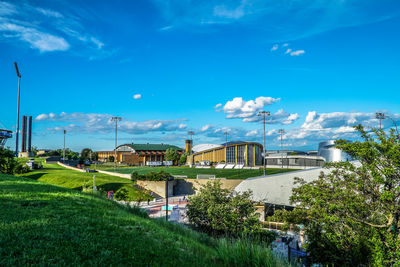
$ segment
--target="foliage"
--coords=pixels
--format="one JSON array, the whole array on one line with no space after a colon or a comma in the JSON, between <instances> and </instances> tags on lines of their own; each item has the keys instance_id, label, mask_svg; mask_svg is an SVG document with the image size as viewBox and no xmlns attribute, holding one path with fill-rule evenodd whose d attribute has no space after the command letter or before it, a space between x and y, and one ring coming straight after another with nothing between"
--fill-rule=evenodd
<instances>
[{"instance_id":1,"label":"foliage","mask_svg":"<svg viewBox=\"0 0 400 267\"><path fill-rule=\"evenodd\" d=\"M115 194L115 199L118 200L123 201L127 201L128 199L129 198L127 189L123 188L119 189Z\"/></svg>"},{"instance_id":2,"label":"foliage","mask_svg":"<svg viewBox=\"0 0 400 267\"><path fill-rule=\"evenodd\" d=\"M110 155L108 158L109 163L110 162L114 162L115 158L114 156Z\"/></svg>"},{"instance_id":3,"label":"foliage","mask_svg":"<svg viewBox=\"0 0 400 267\"><path fill-rule=\"evenodd\" d=\"M185 165L187 162L188 153L183 153L180 157L178 162L180 166L181 165Z\"/></svg>"},{"instance_id":4,"label":"foliage","mask_svg":"<svg viewBox=\"0 0 400 267\"><path fill-rule=\"evenodd\" d=\"M2 212L0 227L0 266L52 265L83 266L81 265L108 266L112 265L119 266L208 266L286 266L285 262L273 256L269 248L254 245L246 240L215 239L173 223L151 219L138 207L125 207L113 201L100 198L93 194L86 194L78 191L55 186L29 179L0 174L0 208Z\"/></svg>"},{"instance_id":5,"label":"foliage","mask_svg":"<svg viewBox=\"0 0 400 267\"><path fill-rule=\"evenodd\" d=\"M12 151L0 147L0 173L9 174L20 174L29 172L30 169L26 165L23 161L18 161L14 156Z\"/></svg>"},{"instance_id":6,"label":"foliage","mask_svg":"<svg viewBox=\"0 0 400 267\"><path fill-rule=\"evenodd\" d=\"M131 173L131 180L134 182L138 181L136 180L149 181L165 181L172 176L168 173L164 171L156 172L151 172L144 174L139 174L135 171Z\"/></svg>"},{"instance_id":7,"label":"foliage","mask_svg":"<svg viewBox=\"0 0 400 267\"><path fill-rule=\"evenodd\" d=\"M349 265L364 265L391 266L400 264L400 142L399 137L392 129L388 135L382 130L373 129L369 133L360 125L356 127L363 140L351 143L341 140L336 142L338 148L359 160L360 164L353 164L348 162L330 163L326 166L331 172L321 173L319 179L308 183L304 180L297 178L296 183L300 185L292 191L291 203L296 203L296 207L292 212L282 211L277 213L276 217L284 220L289 223L302 223L308 239L307 248L314 262L325 264L333 264L338 266Z\"/></svg>"},{"instance_id":8,"label":"foliage","mask_svg":"<svg viewBox=\"0 0 400 267\"><path fill-rule=\"evenodd\" d=\"M200 187L199 193L189 199L189 203L187 206L187 214L189 221L202 231L214 234L226 234L236 236L242 233L257 232L259 231L261 227L256 210L251 200L251 192L249 191L242 194L238 194L226 189L221 188L221 182L216 180Z\"/></svg>"},{"instance_id":9,"label":"foliage","mask_svg":"<svg viewBox=\"0 0 400 267\"><path fill-rule=\"evenodd\" d=\"M165 155L165 160L168 161L172 161L174 164L175 165L178 161L180 158L180 156L177 150L172 148L170 148L166 150Z\"/></svg>"},{"instance_id":10,"label":"foliage","mask_svg":"<svg viewBox=\"0 0 400 267\"><path fill-rule=\"evenodd\" d=\"M92 154L94 154L92 150L89 148L86 148L82 149L82 150L80 154L80 158L83 160L91 160L92 158Z\"/></svg>"}]
</instances>

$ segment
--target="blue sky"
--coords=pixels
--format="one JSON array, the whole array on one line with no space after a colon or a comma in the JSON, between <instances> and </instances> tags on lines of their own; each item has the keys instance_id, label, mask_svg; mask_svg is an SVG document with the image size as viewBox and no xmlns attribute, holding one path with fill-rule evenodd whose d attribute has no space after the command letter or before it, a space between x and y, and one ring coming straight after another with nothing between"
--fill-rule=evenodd
<instances>
[{"instance_id":1,"label":"blue sky","mask_svg":"<svg viewBox=\"0 0 400 267\"><path fill-rule=\"evenodd\" d=\"M334 138L357 138L351 126L360 123L373 128L380 124L374 117L374 112L383 111L400 123L400 49L400 3L395 0L310 0L176 1L151 0L147 1L0 1L0 31L1 125L15 131L16 118L17 80L13 64L17 60L22 75L21 88L21 115L31 115L35 118L33 144L40 148L58 148L62 146L62 129L68 130L67 146L75 150L90 147L97 150L113 149L114 141L113 124L109 121L111 116L123 116L119 129L119 143L167 143L183 146L189 130L195 130L194 143L223 143L223 132L228 131L230 140L262 141L262 127L256 115L260 110L268 110L273 115L268 119L267 149L279 149L278 129L285 129L284 144L289 149L316 149L319 141ZM393 123L385 119L384 128L392 127ZM15 140L9 140L7 146L14 147Z\"/></svg>"}]
</instances>

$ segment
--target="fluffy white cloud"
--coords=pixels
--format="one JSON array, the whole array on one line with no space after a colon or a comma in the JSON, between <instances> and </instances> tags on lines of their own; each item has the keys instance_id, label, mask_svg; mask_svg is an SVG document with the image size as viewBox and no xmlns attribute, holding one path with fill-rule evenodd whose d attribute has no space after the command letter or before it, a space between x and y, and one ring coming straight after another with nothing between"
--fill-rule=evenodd
<instances>
[{"instance_id":1,"label":"fluffy white cloud","mask_svg":"<svg viewBox=\"0 0 400 267\"><path fill-rule=\"evenodd\" d=\"M142 95L140 94L135 94L134 96L133 94L133 99L137 100L142 98Z\"/></svg>"},{"instance_id":2,"label":"fluffy white cloud","mask_svg":"<svg viewBox=\"0 0 400 267\"><path fill-rule=\"evenodd\" d=\"M205 125L201 128L201 132L204 132L214 127L213 125L207 125L209 124Z\"/></svg>"},{"instance_id":3,"label":"fluffy white cloud","mask_svg":"<svg viewBox=\"0 0 400 267\"><path fill-rule=\"evenodd\" d=\"M290 52L290 56L299 56L305 54L305 51L303 50L298 50Z\"/></svg>"},{"instance_id":4,"label":"fluffy white cloud","mask_svg":"<svg viewBox=\"0 0 400 267\"><path fill-rule=\"evenodd\" d=\"M274 51L278 50L279 46L278 44L274 44L271 48L270 51Z\"/></svg>"},{"instance_id":5,"label":"fluffy white cloud","mask_svg":"<svg viewBox=\"0 0 400 267\"><path fill-rule=\"evenodd\" d=\"M288 54L292 52L292 50L293 49L289 48L285 51L285 54Z\"/></svg>"},{"instance_id":6,"label":"fluffy white cloud","mask_svg":"<svg viewBox=\"0 0 400 267\"><path fill-rule=\"evenodd\" d=\"M267 106L280 101L280 98L265 97L261 96L254 100L244 101L242 97L236 97L232 100L227 102L223 107L223 111L228 114L226 118L245 118L253 116L257 112L263 109L263 107Z\"/></svg>"}]
</instances>

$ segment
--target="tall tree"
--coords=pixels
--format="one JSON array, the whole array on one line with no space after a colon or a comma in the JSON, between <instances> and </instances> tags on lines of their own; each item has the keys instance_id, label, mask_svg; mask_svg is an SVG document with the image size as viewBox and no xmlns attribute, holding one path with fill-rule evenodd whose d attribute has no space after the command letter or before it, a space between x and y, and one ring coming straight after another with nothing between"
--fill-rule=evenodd
<instances>
[{"instance_id":1,"label":"tall tree","mask_svg":"<svg viewBox=\"0 0 400 267\"><path fill-rule=\"evenodd\" d=\"M292 212L284 211L278 212L275 216L289 223L303 224L308 240L307 249L315 262L326 264L334 264L339 266L350 265L354 266L361 265L391 266L400 264L400 144L399 135L392 129L388 135L383 130L374 129L368 132L360 125L356 127L363 140L351 143L344 140L336 141L337 147L359 161L359 163L340 162L327 164L326 168L331 172L321 173L319 179L308 183L304 179L297 178L296 183L300 186L293 189L291 202L297 206Z\"/></svg>"},{"instance_id":2,"label":"tall tree","mask_svg":"<svg viewBox=\"0 0 400 267\"><path fill-rule=\"evenodd\" d=\"M174 164L176 164L179 159L180 156L177 150L173 149L174 148L170 148L166 150L165 159L167 161L173 161Z\"/></svg>"},{"instance_id":3,"label":"tall tree","mask_svg":"<svg viewBox=\"0 0 400 267\"><path fill-rule=\"evenodd\" d=\"M82 160L88 160L92 158L93 151L89 148L86 148L82 149L80 156Z\"/></svg>"}]
</instances>

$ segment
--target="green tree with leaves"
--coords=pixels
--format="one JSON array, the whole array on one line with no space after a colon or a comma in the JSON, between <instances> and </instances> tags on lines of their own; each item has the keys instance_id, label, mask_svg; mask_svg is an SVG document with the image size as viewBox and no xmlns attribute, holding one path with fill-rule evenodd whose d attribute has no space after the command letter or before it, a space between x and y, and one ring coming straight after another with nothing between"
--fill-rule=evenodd
<instances>
[{"instance_id":1,"label":"green tree with leaves","mask_svg":"<svg viewBox=\"0 0 400 267\"><path fill-rule=\"evenodd\" d=\"M202 231L214 234L227 234L239 236L244 233L259 232L261 226L259 220L259 215L256 211L254 205L250 199L252 194L250 191L239 194L227 189L221 188L221 182L216 180L200 187L199 193L191 197L187 206L187 214L189 221Z\"/></svg>"},{"instance_id":2,"label":"green tree with leaves","mask_svg":"<svg viewBox=\"0 0 400 267\"><path fill-rule=\"evenodd\" d=\"M367 131L360 125L356 127L363 140L351 143L341 139L335 143L337 147L359 161L359 163L340 162L327 164L326 167L329 171L321 173L319 179L309 182L299 178L295 179L298 186L293 191L291 202L297 206L292 212L286 211L277 212L274 219L282 219L288 223L302 224L308 240L306 247L314 262L325 264L333 264L339 266L356 266L363 265L386 266L400 265L400 136L392 129L388 134L378 128Z\"/></svg>"},{"instance_id":3,"label":"green tree with leaves","mask_svg":"<svg viewBox=\"0 0 400 267\"><path fill-rule=\"evenodd\" d=\"M188 153L183 153L180 157L178 163L181 165L185 165L187 162Z\"/></svg>"},{"instance_id":4,"label":"green tree with leaves","mask_svg":"<svg viewBox=\"0 0 400 267\"><path fill-rule=\"evenodd\" d=\"M175 165L178 161L180 157L180 156L177 150L173 149L174 148L170 148L166 150L165 156L165 160L168 161L172 161L174 164Z\"/></svg>"},{"instance_id":5,"label":"green tree with leaves","mask_svg":"<svg viewBox=\"0 0 400 267\"><path fill-rule=\"evenodd\" d=\"M88 160L92 159L92 157L94 153L93 152L90 148L86 148L82 149L82 150L80 154L80 158L83 160Z\"/></svg>"}]
</instances>

